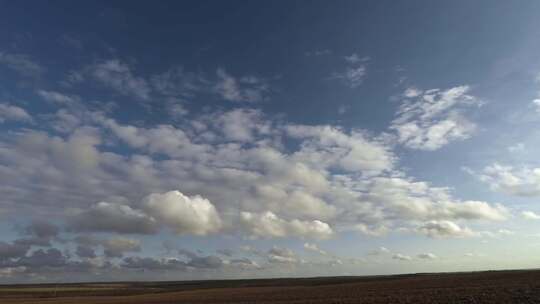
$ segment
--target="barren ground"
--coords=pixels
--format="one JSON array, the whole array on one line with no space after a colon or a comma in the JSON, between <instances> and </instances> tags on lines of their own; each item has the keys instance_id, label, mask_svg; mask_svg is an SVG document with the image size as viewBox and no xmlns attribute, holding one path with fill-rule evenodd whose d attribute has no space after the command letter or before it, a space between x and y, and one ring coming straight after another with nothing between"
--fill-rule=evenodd
<instances>
[{"instance_id":1,"label":"barren ground","mask_svg":"<svg viewBox=\"0 0 540 304\"><path fill-rule=\"evenodd\" d=\"M367 277L345 277L294 279L243 280L225 281L171 282L143 283L98 283L51 285L0 285L0 303L6 304L17 303L75 303L79 304L96 303L143 303L147 304L160 303L346 303L409 303L413 304L434 303L540 303L540 270L525 270L521 271L505 271L441 274L420 274Z\"/></svg>"}]
</instances>

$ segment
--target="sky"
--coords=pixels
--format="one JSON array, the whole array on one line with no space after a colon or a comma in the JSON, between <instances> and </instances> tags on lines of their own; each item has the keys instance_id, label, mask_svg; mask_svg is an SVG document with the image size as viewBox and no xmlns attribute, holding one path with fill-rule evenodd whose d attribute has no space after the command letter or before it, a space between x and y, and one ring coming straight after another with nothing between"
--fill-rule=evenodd
<instances>
[{"instance_id":1,"label":"sky","mask_svg":"<svg viewBox=\"0 0 540 304\"><path fill-rule=\"evenodd\" d=\"M537 268L540 264L540 57L540 1L158 1L22 1L0 1L0 283L138 280L182 280L357 275Z\"/></svg>"}]
</instances>

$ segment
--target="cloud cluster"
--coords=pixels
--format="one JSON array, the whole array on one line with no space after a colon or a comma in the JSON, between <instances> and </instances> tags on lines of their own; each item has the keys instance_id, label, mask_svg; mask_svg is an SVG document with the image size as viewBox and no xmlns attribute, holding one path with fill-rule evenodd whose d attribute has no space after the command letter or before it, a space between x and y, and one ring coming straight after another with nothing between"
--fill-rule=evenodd
<instances>
[{"instance_id":1,"label":"cloud cluster","mask_svg":"<svg viewBox=\"0 0 540 304\"><path fill-rule=\"evenodd\" d=\"M462 108L473 105L480 105L480 101L476 98L468 94L469 86L459 86L444 90L435 89L424 91L420 91L416 89L412 88L407 89L404 94L405 100L400 107L397 113L397 117L392 121L390 128L396 132L399 142L409 148L423 150L436 150L453 141L467 139L472 135L476 128L475 124L467 119L462 113Z\"/></svg>"},{"instance_id":2,"label":"cloud cluster","mask_svg":"<svg viewBox=\"0 0 540 304\"><path fill-rule=\"evenodd\" d=\"M0 194L3 198L2 215L31 213L38 217L50 217L66 228L66 234L57 226L36 220L22 230L19 238L10 242L0 242L0 276L37 275L47 273L138 273L145 269L164 274L169 271L210 273L227 270L244 271L301 267L339 267L345 263L362 263L362 258L340 258L322 249L311 241L331 238L346 230L376 237L391 233L410 232L433 238L480 236L498 237L510 231L474 232L466 226L472 221L502 221L509 217L509 211L501 205L455 198L450 189L415 179L402 169L395 147L396 137L332 125L307 125L288 122L282 117L267 116L261 109L246 107L205 109L197 114L187 109L185 100L197 96L234 102L253 103L266 100L271 91L268 81L258 76L235 76L222 68L213 73L191 72L179 67L146 77L128 63L114 59L88 65L70 76L65 89L88 82L118 93L115 97L139 100L147 105L155 99L164 99L164 110L174 119L167 122L136 121L113 115L109 107L99 108L76 94L36 88L36 94L53 111L31 116L25 109L9 104L0 104L0 120L30 123L15 124L9 136L0 137ZM411 88L404 93L406 99L391 127L397 134L397 140L409 148L434 150L452 141L468 137L474 128L462 114L463 107L479 104L478 100L468 94L468 86L443 90L423 91ZM189 236L232 235L245 240L281 238L299 238L315 260L307 261L291 249L280 247L234 251L220 250L210 254L167 246L166 256L147 257L143 242L134 237L170 233ZM531 188L535 170L519 173L513 169L496 168L483 171L484 179L506 189ZM352 87L358 87L364 79L367 60L354 54L345 58L349 69L339 77ZM383 248L368 256L402 261L435 259L435 254L406 255ZM524 217L534 219L536 214L524 213Z\"/></svg>"},{"instance_id":3,"label":"cloud cluster","mask_svg":"<svg viewBox=\"0 0 540 304\"><path fill-rule=\"evenodd\" d=\"M214 206L206 199L199 196L189 197L178 191L172 191L164 193L153 193L144 198L139 209L134 208L129 205L117 203L100 202L76 214L70 219L69 226L74 231L108 232L142 234L152 234L157 232L160 227L167 227L177 234L205 235L216 232L221 228L221 220Z\"/></svg>"},{"instance_id":4,"label":"cloud cluster","mask_svg":"<svg viewBox=\"0 0 540 304\"><path fill-rule=\"evenodd\" d=\"M408 261L412 260L412 257L399 253L397 253L392 256L392 259L403 261Z\"/></svg>"},{"instance_id":5,"label":"cloud cluster","mask_svg":"<svg viewBox=\"0 0 540 304\"><path fill-rule=\"evenodd\" d=\"M469 237L475 235L470 229L466 227L462 227L455 223L451 221L430 221L418 227L418 231L430 237L436 238L459 237Z\"/></svg>"},{"instance_id":6,"label":"cloud cluster","mask_svg":"<svg viewBox=\"0 0 540 304\"><path fill-rule=\"evenodd\" d=\"M214 75L200 71L189 71L181 66L173 67L163 72L146 77L141 73L137 73L133 65L116 58L96 62L71 73L64 82L68 86L78 85L87 81L92 81L123 96L144 102L148 102L155 98L163 98L169 101L170 109L178 108L188 98L192 99L197 96L212 97L234 102L254 103L264 101L270 92L269 82L264 78L252 75L246 75L238 77L233 76L223 68L218 68ZM2 58L0 53L0 63L2 63Z\"/></svg>"},{"instance_id":7,"label":"cloud cluster","mask_svg":"<svg viewBox=\"0 0 540 304\"><path fill-rule=\"evenodd\" d=\"M486 167L480 172L467 171L472 174L490 186L491 190L518 196L528 197L539 196L540 194L540 168L533 168L525 167L517 168L510 166L495 163Z\"/></svg>"},{"instance_id":8,"label":"cloud cluster","mask_svg":"<svg viewBox=\"0 0 540 304\"><path fill-rule=\"evenodd\" d=\"M170 228L177 234L183 234L204 235L216 232L221 228L221 220L213 204L208 200L199 196L188 197L178 191L172 191L162 194L152 194L145 198L142 204L143 210L158 222Z\"/></svg>"},{"instance_id":9,"label":"cloud cluster","mask_svg":"<svg viewBox=\"0 0 540 304\"><path fill-rule=\"evenodd\" d=\"M77 127L59 135L28 129L20 132L6 141L0 155L0 163L5 166L5 209L32 207L34 212L66 212L59 202L69 202L68 226L74 231L95 231L121 233L154 234L164 227L180 234L204 235L219 232L237 232L257 237L293 237L322 239L333 236L336 228L354 230L371 235L381 235L402 227L415 228L418 222L434 220L504 220L509 213L504 207L479 201L463 201L453 198L448 188L432 187L429 183L414 180L396 167L398 159L387 142L362 130L346 130L329 125L315 126L278 123L257 110L239 109L204 114L185 125L160 125L144 127L121 123L103 113L74 111L65 107L66 112L79 118ZM40 187L28 189L38 179ZM32 204L38 199L43 202L38 207ZM179 192L166 192L180 187ZM120 154L118 148L129 152Z\"/></svg>"},{"instance_id":10,"label":"cloud cluster","mask_svg":"<svg viewBox=\"0 0 540 304\"><path fill-rule=\"evenodd\" d=\"M310 243L304 243L303 248L309 251L311 251L317 253L321 255L327 255L328 253L324 250L320 249L317 245L318 244Z\"/></svg>"},{"instance_id":11,"label":"cloud cluster","mask_svg":"<svg viewBox=\"0 0 540 304\"><path fill-rule=\"evenodd\" d=\"M243 226L243 230L254 236L265 237L286 237L290 236L295 237L305 237L319 239L323 239L331 237L333 234L333 230L328 224L318 220L308 221L303 221L295 219L289 221L279 218L273 212L268 211L268 212L258 214L249 212L242 212L240 215L240 221Z\"/></svg>"}]
</instances>

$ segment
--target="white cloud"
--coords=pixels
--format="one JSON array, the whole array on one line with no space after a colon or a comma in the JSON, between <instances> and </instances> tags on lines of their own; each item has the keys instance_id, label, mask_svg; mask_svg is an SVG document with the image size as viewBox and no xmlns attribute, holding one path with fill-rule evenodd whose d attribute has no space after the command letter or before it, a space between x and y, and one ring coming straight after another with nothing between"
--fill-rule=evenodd
<instances>
[{"instance_id":1,"label":"white cloud","mask_svg":"<svg viewBox=\"0 0 540 304\"><path fill-rule=\"evenodd\" d=\"M467 94L469 90L469 86L459 86L442 91L438 89L430 90L424 92L407 90L404 94L412 99L406 99L398 110L396 119L392 122L390 129L396 131L399 142L412 149L427 150L436 150L453 141L468 139L474 132L477 126L461 114L463 106L478 105L481 103L474 97Z\"/></svg>"},{"instance_id":2,"label":"white cloud","mask_svg":"<svg viewBox=\"0 0 540 304\"><path fill-rule=\"evenodd\" d=\"M469 228L465 227L461 227L455 223L451 221L430 221L425 223L418 228L418 232L434 238L459 237L467 237L474 236L474 234Z\"/></svg>"},{"instance_id":3,"label":"white cloud","mask_svg":"<svg viewBox=\"0 0 540 304\"><path fill-rule=\"evenodd\" d=\"M480 253L470 252L469 253L465 253L464 256L468 258L480 258L485 257L485 255Z\"/></svg>"},{"instance_id":4,"label":"white cloud","mask_svg":"<svg viewBox=\"0 0 540 304\"><path fill-rule=\"evenodd\" d=\"M534 109L535 107L536 112L540 113L540 99L534 99L532 102Z\"/></svg>"},{"instance_id":5,"label":"white cloud","mask_svg":"<svg viewBox=\"0 0 540 304\"><path fill-rule=\"evenodd\" d=\"M144 149L151 153L158 153L167 155L171 157L188 157L198 155L206 150L206 146L193 143L189 136L182 130L170 125L159 125L153 128L140 128L130 125L122 125L111 119L101 117L97 117L98 122L107 127L120 139L125 142L130 146L134 148Z\"/></svg>"},{"instance_id":6,"label":"white cloud","mask_svg":"<svg viewBox=\"0 0 540 304\"><path fill-rule=\"evenodd\" d=\"M294 157L300 161L308 163L314 166L325 167L336 167L346 171L364 173L369 175L378 174L384 171L391 169L395 160L393 153L381 142L371 138L362 132L354 131L348 134L338 128L330 126L315 126L293 125L287 127L287 131L290 136L294 138L304 139L300 150L295 153Z\"/></svg>"},{"instance_id":7,"label":"white cloud","mask_svg":"<svg viewBox=\"0 0 540 304\"><path fill-rule=\"evenodd\" d=\"M414 98L420 96L423 92L417 88L411 87L409 88L408 88L404 91L403 96L407 98Z\"/></svg>"},{"instance_id":8,"label":"white cloud","mask_svg":"<svg viewBox=\"0 0 540 304\"><path fill-rule=\"evenodd\" d=\"M97 231L123 233L150 234L157 233L160 227L166 227L178 234L205 235L217 232L222 228L222 221L215 207L206 199L199 196L189 197L178 191L171 191L163 193L154 193L145 197L140 204L140 209L134 208L126 204L101 202L92 206L88 209L77 213L69 220L69 227L75 231Z\"/></svg>"},{"instance_id":9,"label":"white cloud","mask_svg":"<svg viewBox=\"0 0 540 304\"><path fill-rule=\"evenodd\" d=\"M70 228L76 231L98 231L124 233L137 233L148 234L157 232L158 223L155 220L139 210L134 209L127 205L116 203L100 202L81 212L74 216L69 223Z\"/></svg>"},{"instance_id":10,"label":"white cloud","mask_svg":"<svg viewBox=\"0 0 540 304\"><path fill-rule=\"evenodd\" d=\"M266 80L253 76L245 76L240 78L236 78L229 74L224 69L220 68L216 72L218 80L214 88L217 93L225 100L237 102L259 102L265 100L265 95L268 91L269 87Z\"/></svg>"},{"instance_id":11,"label":"white cloud","mask_svg":"<svg viewBox=\"0 0 540 304\"><path fill-rule=\"evenodd\" d=\"M143 100L149 99L151 90L150 86L144 78L133 75L132 69L129 65L116 59L106 60L88 67L88 71L92 77L104 85L113 89L122 95L131 96Z\"/></svg>"},{"instance_id":12,"label":"white cloud","mask_svg":"<svg viewBox=\"0 0 540 304\"><path fill-rule=\"evenodd\" d=\"M432 253L420 253L422 254L418 254L417 257L421 259L431 259L429 260L435 259L438 257Z\"/></svg>"},{"instance_id":13,"label":"white cloud","mask_svg":"<svg viewBox=\"0 0 540 304\"><path fill-rule=\"evenodd\" d=\"M271 263L294 263L299 262L299 261L295 253L291 250L287 248L282 248L274 246L273 248L268 251L268 261Z\"/></svg>"},{"instance_id":14,"label":"white cloud","mask_svg":"<svg viewBox=\"0 0 540 304\"><path fill-rule=\"evenodd\" d=\"M356 88L360 86L363 82L367 74L367 68L363 64L359 66L351 67L346 68L345 71L333 74L332 78L340 79L346 85L351 88Z\"/></svg>"},{"instance_id":15,"label":"white cloud","mask_svg":"<svg viewBox=\"0 0 540 304\"><path fill-rule=\"evenodd\" d=\"M387 248L385 247L380 247L376 249L369 252L368 255L375 256L389 254L392 252Z\"/></svg>"},{"instance_id":16,"label":"white cloud","mask_svg":"<svg viewBox=\"0 0 540 304\"><path fill-rule=\"evenodd\" d=\"M196 120L197 124L158 125L142 127L119 123L101 113L88 113L86 118L73 123L73 129L65 128L61 136L53 136L41 131L24 130L7 140L0 151L4 188L0 188L5 201L4 208L33 208L33 212L49 212L52 205L58 213L78 214L81 218L74 229L89 231L105 230L118 233L152 233L166 227L182 233L183 228L188 234L233 231L241 234L262 237L329 238L337 231L356 231L376 237L403 229L413 230L418 222L439 221L503 220L509 216L504 206L478 201L463 201L453 198L449 189L432 186L428 183L414 180L395 167L398 160L388 143L361 130L345 131L336 127L280 124L256 110L238 109L233 116L248 117L242 125L253 130L247 135L228 130L227 135L237 140L216 140L226 129L220 119L226 112L208 113ZM162 194L179 186L182 193L196 193L211 202L221 222L221 228L197 228L184 225L182 216L164 219L171 211L151 212L137 203L150 193ZM189 203L163 204L160 209L170 205L187 212ZM27 188L39 180L39 187ZM198 136L210 132L214 137ZM63 114L73 113L69 108ZM242 221L241 211L246 212Z\"/></svg>"},{"instance_id":17,"label":"white cloud","mask_svg":"<svg viewBox=\"0 0 540 304\"><path fill-rule=\"evenodd\" d=\"M397 253L393 255L392 258L393 259L404 261L408 261L412 260L412 256L411 258L410 256L398 253Z\"/></svg>"},{"instance_id":18,"label":"white cloud","mask_svg":"<svg viewBox=\"0 0 540 304\"><path fill-rule=\"evenodd\" d=\"M0 278L8 278L16 275L22 273L23 273L28 269L24 266L18 266L16 267L0 267Z\"/></svg>"},{"instance_id":19,"label":"white cloud","mask_svg":"<svg viewBox=\"0 0 540 304\"><path fill-rule=\"evenodd\" d=\"M514 153L522 152L526 150L525 145L524 143L517 143L517 144L509 146L508 149L509 152Z\"/></svg>"},{"instance_id":20,"label":"white cloud","mask_svg":"<svg viewBox=\"0 0 540 304\"><path fill-rule=\"evenodd\" d=\"M172 191L161 194L155 193L150 195L143 200L142 205L143 210L156 219L156 221L172 229L175 233L180 234L205 235L217 232L222 228L222 222L218 213L213 204L208 200L198 195L190 197L178 191Z\"/></svg>"},{"instance_id":21,"label":"white cloud","mask_svg":"<svg viewBox=\"0 0 540 304\"><path fill-rule=\"evenodd\" d=\"M349 56L345 56L344 59L347 63L347 65L344 71L332 73L331 79L337 79L343 82L344 84L353 89L359 87L363 82L367 74L366 62L371 59L368 57L360 57L358 54L354 53Z\"/></svg>"},{"instance_id":22,"label":"white cloud","mask_svg":"<svg viewBox=\"0 0 540 304\"><path fill-rule=\"evenodd\" d=\"M303 248L304 246L304 249L315 252L322 255L327 255L328 253L324 250L320 249L317 245L318 244L310 243L304 243Z\"/></svg>"},{"instance_id":23,"label":"white cloud","mask_svg":"<svg viewBox=\"0 0 540 304\"><path fill-rule=\"evenodd\" d=\"M391 220L413 221L418 220L503 220L507 218L509 213L503 205L491 205L485 202L473 201L461 201L453 199L446 188L431 187L428 183L414 181L399 177L374 177L365 181L362 186L364 204L373 203L366 211L368 218L379 214L376 219L370 219L380 224L385 222L381 218ZM384 232L385 226L370 227L370 230Z\"/></svg>"},{"instance_id":24,"label":"white cloud","mask_svg":"<svg viewBox=\"0 0 540 304\"><path fill-rule=\"evenodd\" d=\"M318 220L308 221L303 221L296 219L289 221L280 218L270 211L262 213L241 212L240 220L246 231L254 236L263 237L302 237L318 239L325 239L331 237L333 234L333 230L328 224Z\"/></svg>"},{"instance_id":25,"label":"white cloud","mask_svg":"<svg viewBox=\"0 0 540 304\"><path fill-rule=\"evenodd\" d=\"M39 77L45 70L38 64L32 60L29 56L22 54L11 54L3 52L0 52L0 64L4 65L9 68L24 76L31 77Z\"/></svg>"},{"instance_id":26,"label":"white cloud","mask_svg":"<svg viewBox=\"0 0 540 304\"><path fill-rule=\"evenodd\" d=\"M491 190L518 196L522 196L527 197L540 195L540 168L532 168L526 167L516 168L512 166L506 166L495 163L486 167L480 172L468 171L472 174L490 186Z\"/></svg>"},{"instance_id":27,"label":"white cloud","mask_svg":"<svg viewBox=\"0 0 540 304\"><path fill-rule=\"evenodd\" d=\"M390 231L390 229L384 225L379 225L371 226L364 223L358 223L360 224L355 224L352 229L364 235L376 237L385 235L386 234Z\"/></svg>"},{"instance_id":28,"label":"white cloud","mask_svg":"<svg viewBox=\"0 0 540 304\"><path fill-rule=\"evenodd\" d=\"M169 99L166 105L166 110L168 114L173 120L177 120L178 121L184 118L188 113L189 115L189 111L181 101L174 98L170 98L172 99Z\"/></svg>"},{"instance_id":29,"label":"white cloud","mask_svg":"<svg viewBox=\"0 0 540 304\"><path fill-rule=\"evenodd\" d=\"M77 102L78 102L78 98L71 96L66 95L62 93L54 91L38 90L37 92L39 96L46 100L47 101L54 103L58 105L66 106L71 105Z\"/></svg>"},{"instance_id":30,"label":"white cloud","mask_svg":"<svg viewBox=\"0 0 540 304\"><path fill-rule=\"evenodd\" d=\"M225 136L226 139L235 141L244 142L253 141L256 134L267 134L270 130L270 126L262 120L262 116L261 111L249 109L236 109L224 113L218 116L215 121Z\"/></svg>"},{"instance_id":31,"label":"white cloud","mask_svg":"<svg viewBox=\"0 0 540 304\"><path fill-rule=\"evenodd\" d=\"M371 59L368 57L360 57L357 53L353 53L353 54L344 57L345 61L346 61L351 64L357 64L357 63L369 61Z\"/></svg>"},{"instance_id":32,"label":"white cloud","mask_svg":"<svg viewBox=\"0 0 540 304\"><path fill-rule=\"evenodd\" d=\"M531 220L540 220L540 215L532 211L523 211L521 214L524 219Z\"/></svg>"},{"instance_id":33,"label":"white cloud","mask_svg":"<svg viewBox=\"0 0 540 304\"><path fill-rule=\"evenodd\" d=\"M32 121L32 118L28 112L22 108L12 105L4 103L0 103L0 123L7 121L11 121L30 122Z\"/></svg>"}]
</instances>

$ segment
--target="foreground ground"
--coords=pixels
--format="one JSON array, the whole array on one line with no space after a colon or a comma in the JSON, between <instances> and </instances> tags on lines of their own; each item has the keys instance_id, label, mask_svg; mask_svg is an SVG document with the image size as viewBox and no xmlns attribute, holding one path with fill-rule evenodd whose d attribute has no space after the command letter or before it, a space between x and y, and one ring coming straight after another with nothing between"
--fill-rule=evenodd
<instances>
[{"instance_id":1,"label":"foreground ground","mask_svg":"<svg viewBox=\"0 0 540 304\"><path fill-rule=\"evenodd\" d=\"M528 270L526 271L507 271L441 274L423 274L368 277L345 277L298 279L252 280L187 282L80 284L48 285L22 285L0 286L0 303L6 304L17 303L75 303L79 304L96 303L143 303L147 304L160 303L383 303L540 303L540 270Z\"/></svg>"}]
</instances>

